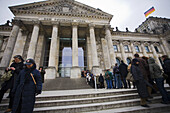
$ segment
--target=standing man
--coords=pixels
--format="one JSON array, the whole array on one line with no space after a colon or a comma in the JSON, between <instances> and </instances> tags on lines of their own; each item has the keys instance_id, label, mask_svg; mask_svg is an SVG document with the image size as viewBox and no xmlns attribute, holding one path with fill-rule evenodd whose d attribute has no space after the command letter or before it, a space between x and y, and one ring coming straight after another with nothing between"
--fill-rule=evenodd
<instances>
[{"instance_id":1,"label":"standing man","mask_svg":"<svg viewBox=\"0 0 170 113\"><path fill-rule=\"evenodd\" d=\"M121 77L121 78L124 88L127 88L127 84L126 79L128 72L127 68L128 66L122 61L124 60L121 60L121 64L119 65L119 69Z\"/></svg>"},{"instance_id":2,"label":"standing man","mask_svg":"<svg viewBox=\"0 0 170 113\"><path fill-rule=\"evenodd\" d=\"M41 93L42 89L42 81L40 73L36 68L36 65L34 60L32 59L27 59L25 64L26 66L26 68L21 71L18 76L16 80L16 82L12 91L14 93L15 93L13 106L12 111L12 113L32 113L33 111L34 106L35 102L35 97L36 95Z\"/></svg>"},{"instance_id":3,"label":"standing man","mask_svg":"<svg viewBox=\"0 0 170 113\"><path fill-rule=\"evenodd\" d=\"M107 69L105 74L105 78L107 85L107 89L112 89L113 88L112 83L113 76L111 72L110 73L109 69Z\"/></svg>"},{"instance_id":4,"label":"standing man","mask_svg":"<svg viewBox=\"0 0 170 113\"><path fill-rule=\"evenodd\" d=\"M167 77L166 81L169 85L170 87L170 60L167 55L163 55L162 57L163 63L164 61L163 67L164 73L168 75L168 79Z\"/></svg>"},{"instance_id":5,"label":"standing man","mask_svg":"<svg viewBox=\"0 0 170 113\"><path fill-rule=\"evenodd\" d=\"M116 87L117 89L122 88L121 78L119 68L117 63L116 63L114 68L113 69L113 73L115 77L116 83L115 89Z\"/></svg>"}]
</instances>

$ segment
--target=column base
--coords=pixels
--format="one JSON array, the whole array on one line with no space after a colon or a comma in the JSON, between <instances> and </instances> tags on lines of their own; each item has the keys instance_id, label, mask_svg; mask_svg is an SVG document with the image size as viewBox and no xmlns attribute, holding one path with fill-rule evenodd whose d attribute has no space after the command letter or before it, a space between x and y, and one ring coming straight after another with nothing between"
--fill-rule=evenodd
<instances>
[{"instance_id":1,"label":"column base","mask_svg":"<svg viewBox=\"0 0 170 113\"><path fill-rule=\"evenodd\" d=\"M55 67L49 67L44 71L46 71L45 78L46 79L55 79L57 76L57 72Z\"/></svg>"},{"instance_id":2,"label":"column base","mask_svg":"<svg viewBox=\"0 0 170 113\"><path fill-rule=\"evenodd\" d=\"M81 74L80 69L79 67L72 67L71 71L71 75L70 78L81 78Z\"/></svg>"},{"instance_id":3,"label":"column base","mask_svg":"<svg viewBox=\"0 0 170 113\"><path fill-rule=\"evenodd\" d=\"M101 72L102 74L102 70L98 67L100 66L94 66L93 65L92 70L93 75L99 76L100 74Z\"/></svg>"}]
</instances>

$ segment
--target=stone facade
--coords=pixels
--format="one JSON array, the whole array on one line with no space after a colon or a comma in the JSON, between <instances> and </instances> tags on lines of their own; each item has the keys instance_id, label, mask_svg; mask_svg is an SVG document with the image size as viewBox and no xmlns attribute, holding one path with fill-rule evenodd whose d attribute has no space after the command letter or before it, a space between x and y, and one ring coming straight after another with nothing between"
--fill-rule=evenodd
<instances>
[{"instance_id":1,"label":"stone facade","mask_svg":"<svg viewBox=\"0 0 170 113\"><path fill-rule=\"evenodd\" d=\"M138 32L131 32L127 30L126 32L122 32L117 30L113 32L113 28L110 28L110 21L113 16L100 10L93 8L73 0L49 0L40 2L10 7L10 9L14 14L15 16L11 26L7 24L0 26L0 55L1 63L0 65L2 73L4 68L10 65L11 60L14 55L19 54L25 59L28 58L32 58L36 60L37 66L46 66L46 72L45 79L54 79L59 76L59 69L61 65L62 54L61 52L64 47L68 47L72 48L72 64L69 69L65 69L70 72L70 78L79 78L81 73L82 67L79 66L78 49L80 46L84 51L84 60L87 69L93 72L94 75L98 75L106 69L111 69L117 61L119 63L121 59L127 64L129 60L133 59L133 55L138 52L140 56L154 57L161 67L160 57L165 54L170 56L169 39L170 35L170 31L168 28L161 34L149 32L148 33L144 32L138 28ZM151 27L154 20L152 20L153 22L149 24ZM168 19L162 19L166 21L170 19Z\"/></svg>"}]
</instances>

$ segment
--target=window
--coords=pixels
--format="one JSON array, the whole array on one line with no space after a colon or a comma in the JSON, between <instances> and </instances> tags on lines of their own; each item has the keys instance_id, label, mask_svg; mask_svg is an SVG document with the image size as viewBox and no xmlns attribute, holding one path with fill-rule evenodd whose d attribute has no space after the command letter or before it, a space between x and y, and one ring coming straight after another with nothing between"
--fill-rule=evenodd
<instances>
[{"instance_id":1,"label":"window","mask_svg":"<svg viewBox=\"0 0 170 113\"><path fill-rule=\"evenodd\" d=\"M116 58L116 61L118 65L120 65L120 61L119 58Z\"/></svg>"},{"instance_id":2,"label":"window","mask_svg":"<svg viewBox=\"0 0 170 113\"><path fill-rule=\"evenodd\" d=\"M113 45L115 53L116 52L118 52L118 50L117 45Z\"/></svg>"},{"instance_id":3,"label":"window","mask_svg":"<svg viewBox=\"0 0 170 113\"><path fill-rule=\"evenodd\" d=\"M146 52L150 52L149 48L150 47L146 46L145 47Z\"/></svg>"},{"instance_id":4,"label":"window","mask_svg":"<svg viewBox=\"0 0 170 113\"><path fill-rule=\"evenodd\" d=\"M157 53L158 52L159 52L158 48L159 47L155 46L154 47Z\"/></svg>"},{"instance_id":5,"label":"window","mask_svg":"<svg viewBox=\"0 0 170 113\"><path fill-rule=\"evenodd\" d=\"M129 52L129 50L128 45L124 45L124 48L125 52Z\"/></svg>"},{"instance_id":6,"label":"window","mask_svg":"<svg viewBox=\"0 0 170 113\"><path fill-rule=\"evenodd\" d=\"M136 46L135 47L136 52L140 52L139 48L140 47Z\"/></svg>"},{"instance_id":7,"label":"window","mask_svg":"<svg viewBox=\"0 0 170 113\"><path fill-rule=\"evenodd\" d=\"M131 61L131 59L129 58L127 58L127 62L128 66Z\"/></svg>"}]
</instances>

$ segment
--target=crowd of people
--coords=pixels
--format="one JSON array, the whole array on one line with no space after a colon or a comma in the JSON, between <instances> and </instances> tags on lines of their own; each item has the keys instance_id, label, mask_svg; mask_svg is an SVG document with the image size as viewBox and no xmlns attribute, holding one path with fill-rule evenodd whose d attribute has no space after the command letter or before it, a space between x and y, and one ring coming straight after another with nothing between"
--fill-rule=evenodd
<instances>
[{"instance_id":1,"label":"crowd of people","mask_svg":"<svg viewBox=\"0 0 170 113\"><path fill-rule=\"evenodd\" d=\"M119 66L116 62L114 67L111 69L107 69L105 70L105 74L101 74L98 76L96 76L96 80L97 88L115 89L126 88L132 88L131 86L133 85L133 88L136 88L140 98L141 98L141 103L140 101L141 106L145 107L149 107L149 106L146 101L149 101L149 98L153 98L152 93L156 93L159 89L159 91L162 96L162 102L160 103L166 104L170 104L170 95L166 90L164 86L164 81L166 78L166 83L170 85L170 60L167 55L163 55L162 57L163 65L162 64L163 69L156 63L154 58L150 57L148 58L144 56L139 58L139 54L135 54L133 59L132 60L127 66L122 60ZM85 73L85 70L81 76L86 77L86 82L94 88L95 84L94 76L88 69Z\"/></svg>"},{"instance_id":2,"label":"crowd of people","mask_svg":"<svg viewBox=\"0 0 170 113\"><path fill-rule=\"evenodd\" d=\"M9 98L9 103L8 108L4 113L12 112L13 113L32 113L34 108L35 100L36 95L41 94L42 88L42 84L44 81L44 76L45 72L43 68L44 67L40 67L38 71L36 68L36 64L34 60L32 59L27 59L25 63L24 62L23 58L19 55L17 55L13 57L14 59L11 65L5 69L5 73L9 73L13 76L9 77L11 78L5 79L1 85L0 94L0 104L4 95L7 91L8 89L10 90L8 98Z\"/></svg>"},{"instance_id":3,"label":"crowd of people","mask_svg":"<svg viewBox=\"0 0 170 113\"><path fill-rule=\"evenodd\" d=\"M162 102L160 103L166 104L170 104L170 95L166 90L164 86L164 81L166 78L166 83L170 85L170 60L167 55L162 56L163 66L162 64L163 69L161 69L159 65L156 63L154 58L141 57L140 58L138 54L134 54L134 59L127 65L122 60L120 66L116 63L114 67L111 69L107 69L105 70L105 74L100 74L99 76L93 75L93 73L88 70L86 71L82 71L82 77L86 77L86 82L94 88L96 83L97 88L117 89L124 88L131 88L132 84L134 89L135 87L141 100L140 102L141 106L145 107L149 107L149 106L146 101L150 101L149 98L153 98L152 93L157 91L158 89L162 97ZM10 72L11 75L9 79L4 81L1 85L0 94L0 104L1 102L3 97L9 88L10 89L9 96L8 95L9 101L8 109L4 112L6 113L10 112L15 113L32 113L34 108L35 100L36 95L41 94L42 90L42 83L44 83L44 77L45 71L43 67L39 67L39 70L36 69L36 64L34 60L32 59L27 59L25 64L23 58L19 55L17 55L12 58L14 58L13 62L10 66L5 69L5 72L8 73Z\"/></svg>"}]
</instances>

